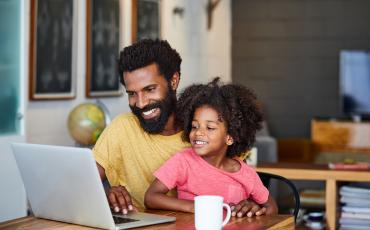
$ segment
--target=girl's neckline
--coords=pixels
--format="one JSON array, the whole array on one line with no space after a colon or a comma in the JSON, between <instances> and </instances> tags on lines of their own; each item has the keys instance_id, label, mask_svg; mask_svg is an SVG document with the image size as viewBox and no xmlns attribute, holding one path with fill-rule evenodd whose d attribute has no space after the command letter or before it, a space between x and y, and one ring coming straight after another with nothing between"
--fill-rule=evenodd
<instances>
[{"instance_id":1,"label":"girl's neckline","mask_svg":"<svg viewBox=\"0 0 370 230\"><path fill-rule=\"evenodd\" d=\"M216 167L209 163L200 156L198 155L192 150L192 153L197 157L195 158L199 158L200 162L203 162L201 163L207 165L207 167L209 167L218 171L229 174L239 174L241 172L242 166L242 165L239 159L235 158L232 158L232 160L236 161L239 165L240 166L239 170L238 170L234 172L232 172L226 171Z\"/></svg>"}]
</instances>

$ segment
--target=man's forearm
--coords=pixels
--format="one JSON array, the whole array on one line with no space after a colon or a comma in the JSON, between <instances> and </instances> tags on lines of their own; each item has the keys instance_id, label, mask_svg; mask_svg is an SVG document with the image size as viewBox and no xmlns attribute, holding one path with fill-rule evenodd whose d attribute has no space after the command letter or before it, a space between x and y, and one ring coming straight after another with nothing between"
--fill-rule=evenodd
<instances>
[{"instance_id":1,"label":"man's forearm","mask_svg":"<svg viewBox=\"0 0 370 230\"><path fill-rule=\"evenodd\" d=\"M106 179L105 169L98 163L96 163L100 177L102 181L106 180L107 178Z\"/></svg>"},{"instance_id":2,"label":"man's forearm","mask_svg":"<svg viewBox=\"0 0 370 230\"><path fill-rule=\"evenodd\" d=\"M264 207L266 207L266 215L274 215L278 214L278 209L275 199L270 195L269 194L268 200L265 204Z\"/></svg>"}]
</instances>

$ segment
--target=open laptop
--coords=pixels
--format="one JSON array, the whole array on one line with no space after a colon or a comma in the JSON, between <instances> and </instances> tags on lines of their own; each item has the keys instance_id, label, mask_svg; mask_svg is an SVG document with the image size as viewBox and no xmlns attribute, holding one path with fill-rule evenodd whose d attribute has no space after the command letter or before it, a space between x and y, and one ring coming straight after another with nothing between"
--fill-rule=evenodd
<instances>
[{"instance_id":1,"label":"open laptop","mask_svg":"<svg viewBox=\"0 0 370 230\"><path fill-rule=\"evenodd\" d=\"M175 217L136 212L131 212L126 215L112 215L93 155L90 149L69 147L29 144L13 143L12 148L25 188L33 213L37 217L71 223L107 229L123 229L175 221Z\"/></svg>"}]
</instances>

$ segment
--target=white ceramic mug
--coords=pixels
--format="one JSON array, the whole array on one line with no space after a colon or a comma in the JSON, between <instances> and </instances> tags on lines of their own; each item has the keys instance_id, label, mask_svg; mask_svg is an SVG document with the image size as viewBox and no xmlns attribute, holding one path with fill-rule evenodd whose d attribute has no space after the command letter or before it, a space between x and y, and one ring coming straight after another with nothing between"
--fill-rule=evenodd
<instances>
[{"instance_id":1,"label":"white ceramic mug","mask_svg":"<svg viewBox=\"0 0 370 230\"><path fill-rule=\"evenodd\" d=\"M228 204L223 203L223 197L219 196L204 195L200 196L196 196L194 202L195 200L195 226L197 230L220 230L226 224L227 224L230 219L231 215L231 210ZM225 219L223 221L223 208L226 208L227 212Z\"/></svg>"}]
</instances>

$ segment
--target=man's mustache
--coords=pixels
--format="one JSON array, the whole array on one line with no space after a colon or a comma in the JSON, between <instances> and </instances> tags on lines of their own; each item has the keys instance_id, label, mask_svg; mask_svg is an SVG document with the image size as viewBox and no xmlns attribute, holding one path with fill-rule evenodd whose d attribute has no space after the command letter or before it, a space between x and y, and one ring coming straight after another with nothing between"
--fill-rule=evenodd
<instances>
[{"instance_id":1,"label":"man's mustache","mask_svg":"<svg viewBox=\"0 0 370 230\"><path fill-rule=\"evenodd\" d=\"M138 108L137 106L130 106L133 112L138 113L142 114L140 113L145 112L156 108L160 108L161 107L161 103L159 102L155 102L157 103L153 103L146 106L142 108Z\"/></svg>"}]
</instances>

